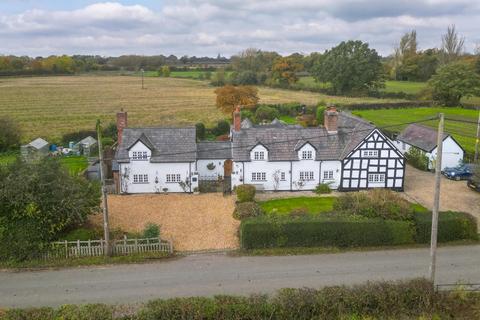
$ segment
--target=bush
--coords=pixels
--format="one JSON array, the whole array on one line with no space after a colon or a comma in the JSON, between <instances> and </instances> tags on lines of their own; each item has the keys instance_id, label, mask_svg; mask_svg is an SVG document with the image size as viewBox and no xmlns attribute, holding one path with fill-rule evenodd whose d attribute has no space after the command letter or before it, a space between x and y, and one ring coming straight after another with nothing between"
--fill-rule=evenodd
<instances>
[{"instance_id":1,"label":"bush","mask_svg":"<svg viewBox=\"0 0 480 320\"><path fill-rule=\"evenodd\" d=\"M230 129L230 123L226 120L221 120L217 123L216 127L212 129L212 133L216 136L220 136L229 133Z\"/></svg>"},{"instance_id":2,"label":"bush","mask_svg":"<svg viewBox=\"0 0 480 320\"><path fill-rule=\"evenodd\" d=\"M250 202L254 201L256 190L255 186L247 184L243 184L236 187L235 190L237 197L238 202Z\"/></svg>"},{"instance_id":3,"label":"bush","mask_svg":"<svg viewBox=\"0 0 480 320\"><path fill-rule=\"evenodd\" d=\"M103 137L101 140L102 146L103 148L110 147L116 142L112 139L114 138L107 137Z\"/></svg>"},{"instance_id":4,"label":"bush","mask_svg":"<svg viewBox=\"0 0 480 320\"><path fill-rule=\"evenodd\" d=\"M98 234L100 233L96 230L85 228L78 228L67 233L63 236L60 237L60 240L74 241L79 240L81 241L94 240L101 238L104 234Z\"/></svg>"},{"instance_id":5,"label":"bush","mask_svg":"<svg viewBox=\"0 0 480 320\"><path fill-rule=\"evenodd\" d=\"M153 223L147 223L144 228L143 231L143 237L146 238L159 238L160 236L160 228L157 224Z\"/></svg>"},{"instance_id":6,"label":"bush","mask_svg":"<svg viewBox=\"0 0 480 320\"><path fill-rule=\"evenodd\" d=\"M276 118L278 118L279 114L277 110L274 108L266 106L261 106L256 109L255 115L256 121L261 122L267 120L271 121L272 120Z\"/></svg>"},{"instance_id":7,"label":"bush","mask_svg":"<svg viewBox=\"0 0 480 320\"><path fill-rule=\"evenodd\" d=\"M332 192L331 187L330 189L330 184L326 183L322 183L318 185L317 185L315 189L315 193L320 194L328 194Z\"/></svg>"},{"instance_id":8,"label":"bush","mask_svg":"<svg viewBox=\"0 0 480 320\"><path fill-rule=\"evenodd\" d=\"M474 217L467 213L447 211L449 212L440 212L438 226L438 242L444 242L470 239L474 240L478 239L477 223ZM432 213L418 212L415 215L416 232L415 239L417 243L429 243L431 238L431 227Z\"/></svg>"},{"instance_id":9,"label":"bush","mask_svg":"<svg viewBox=\"0 0 480 320\"><path fill-rule=\"evenodd\" d=\"M308 217L292 219L271 219L260 217L242 221L240 232L241 245L243 249L249 249L279 247L312 247L323 246L346 247L358 247L405 244L413 243L414 230L409 222L377 219L364 219L340 217Z\"/></svg>"},{"instance_id":10,"label":"bush","mask_svg":"<svg viewBox=\"0 0 480 320\"><path fill-rule=\"evenodd\" d=\"M316 119L318 124L320 125L324 125L324 113L326 109L326 107L324 106L318 106L316 112Z\"/></svg>"},{"instance_id":11,"label":"bush","mask_svg":"<svg viewBox=\"0 0 480 320\"><path fill-rule=\"evenodd\" d=\"M428 158L423 151L417 148L412 146L404 155L407 162L416 168L424 171L428 171L429 160Z\"/></svg>"},{"instance_id":12,"label":"bush","mask_svg":"<svg viewBox=\"0 0 480 320\"><path fill-rule=\"evenodd\" d=\"M11 119L3 116L0 120L0 152L5 152L19 147L21 138L21 131L18 124Z\"/></svg>"},{"instance_id":13,"label":"bush","mask_svg":"<svg viewBox=\"0 0 480 320\"><path fill-rule=\"evenodd\" d=\"M387 189L374 189L366 192L360 192L344 193L335 200L333 208L338 213L348 215L358 215L370 218L378 218L397 220L413 220L413 210L411 204L396 193Z\"/></svg>"},{"instance_id":14,"label":"bush","mask_svg":"<svg viewBox=\"0 0 480 320\"><path fill-rule=\"evenodd\" d=\"M205 139L206 131L205 125L202 123L197 123L196 125L195 123L196 132L196 136L197 140L203 140Z\"/></svg>"},{"instance_id":15,"label":"bush","mask_svg":"<svg viewBox=\"0 0 480 320\"><path fill-rule=\"evenodd\" d=\"M234 218L238 220L242 220L246 218L259 216L261 212L261 210L258 204L252 201L253 202L241 202L236 204L235 209L233 215Z\"/></svg>"}]
</instances>

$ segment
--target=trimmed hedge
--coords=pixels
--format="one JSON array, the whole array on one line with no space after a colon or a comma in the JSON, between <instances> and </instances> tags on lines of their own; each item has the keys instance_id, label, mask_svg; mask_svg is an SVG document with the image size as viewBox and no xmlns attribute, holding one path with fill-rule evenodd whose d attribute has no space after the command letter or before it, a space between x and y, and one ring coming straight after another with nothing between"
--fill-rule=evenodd
<instances>
[{"instance_id":1,"label":"trimmed hedge","mask_svg":"<svg viewBox=\"0 0 480 320\"><path fill-rule=\"evenodd\" d=\"M475 218L468 213L447 211L449 212L440 212L439 216L438 231L438 242L445 242L459 240L464 240L468 239L477 240L478 236L477 223ZM415 215L415 222L416 230L415 241L418 243L429 243L431 238L431 227L432 213L418 212Z\"/></svg>"},{"instance_id":2,"label":"trimmed hedge","mask_svg":"<svg viewBox=\"0 0 480 320\"><path fill-rule=\"evenodd\" d=\"M248 249L278 247L307 247L322 246L351 247L393 245L414 243L414 230L410 222L378 219L360 219L335 217L333 218L305 217L293 219L270 219L262 217L244 220L241 226L240 233L241 245L243 249Z\"/></svg>"},{"instance_id":3,"label":"trimmed hedge","mask_svg":"<svg viewBox=\"0 0 480 320\"><path fill-rule=\"evenodd\" d=\"M326 287L318 290L306 288L298 289L282 289L275 296L253 295L248 297L228 296L178 298L165 300L153 300L139 307L138 311L130 306L107 306L103 304L79 306L66 305L56 309L48 308L14 309L0 312L0 320L22 320L27 319L40 320L93 320L128 319L132 320L193 319L213 320L248 319L252 320L269 319L273 320L288 319L417 319L478 319L480 314L480 294L475 292L455 291L456 292L434 291L431 283L424 279L413 279L415 280L392 282L373 282L352 286L336 286Z\"/></svg>"}]
</instances>

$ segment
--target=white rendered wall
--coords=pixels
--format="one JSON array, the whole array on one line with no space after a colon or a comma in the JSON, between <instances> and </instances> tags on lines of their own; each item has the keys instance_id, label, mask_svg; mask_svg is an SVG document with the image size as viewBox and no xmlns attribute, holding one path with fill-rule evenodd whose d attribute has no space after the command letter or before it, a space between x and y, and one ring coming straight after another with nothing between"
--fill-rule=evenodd
<instances>
[{"instance_id":1,"label":"white rendered wall","mask_svg":"<svg viewBox=\"0 0 480 320\"><path fill-rule=\"evenodd\" d=\"M223 178L224 172L224 163L227 159L212 159L204 160L206 159L202 160L197 160L197 169L200 179L214 180L218 178L219 176ZM212 163L216 166L213 170L207 169L207 165L211 163Z\"/></svg>"},{"instance_id":2,"label":"white rendered wall","mask_svg":"<svg viewBox=\"0 0 480 320\"><path fill-rule=\"evenodd\" d=\"M464 152L456 142L449 136L443 141L442 160L441 170L443 170L447 167L454 167L460 164L464 156ZM430 160L429 169L435 169L435 161L437 157L437 148L436 148L428 155Z\"/></svg>"}]
</instances>

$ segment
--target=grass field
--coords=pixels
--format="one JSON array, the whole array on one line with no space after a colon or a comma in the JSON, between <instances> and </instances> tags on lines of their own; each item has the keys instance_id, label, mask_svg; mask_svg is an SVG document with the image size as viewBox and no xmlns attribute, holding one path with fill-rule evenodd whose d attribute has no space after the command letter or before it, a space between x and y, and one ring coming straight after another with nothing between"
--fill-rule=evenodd
<instances>
[{"instance_id":1,"label":"grass field","mask_svg":"<svg viewBox=\"0 0 480 320\"><path fill-rule=\"evenodd\" d=\"M314 215L326 212L331 212L333 208L334 197L298 197L296 198L292 198L274 199L259 203L262 209L267 215L288 215L292 210L299 209L303 209L310 214Z\"/></svg>"},{"instance_id":2,"label":"grass field","mask_svg":"<svg viewBox=\"0 0 480 320\"><path fill-rule=\"evenodd\" d=\"M352 111L353 113L373 122L378 126L388 126L393 124L404 123L434 117L440 112L444 113L446 118L445 125L445 131L451 134L462 146L469 154L474 152L476 129L476 124L465 123L450 121L447 118L476 122L478 117L478 111L459 108L414 108L410 109L393 109ZM422 124L436 128L438 121L430 121ZM387 129L394 131L400 131L405 125Z\"/></svg>"},{"instance_id":3,"label":"grass field","mask_svg":"<svg viewBox=\"0 0 480 320\"><path fill-rule=\"evenodd\" d=\"M140 77L128 76L84 76L63 76L16 78L0 78L0 116L10 116L19 122L23 135L24 142L39 136L53 142L58 142L63 134L84 129L93 130L97 119L101 119L105 123L114 122L116 112L123 108L129 112L129 126L177 126L192 125L200 121L210 124L228 116L221 113L215 106L214 87L209 86L208 82L187 79L152 77L145 77L145 90L141 89ZM322 100L333 103L346 103L392 101L372 98L357 98L330 96L317 93L285 90L262 87L259 89L260 103L277 103L298 102L306 104L315 104Z\"/></svg>"},{"instance_id":4,"label":"grass field","mask_svg":"<svg viewBox=\"0 0 480 320\"><path fill-rule=\"evenodd\" d=\"M67 169L71 175L77 175L87 168L88 166L87 158L83 156L66 156L59 159L59 160ZM14 162L19 155L18 153L0 153L0 165L6 165L10 163Z\"/></svg>"}]
</instances>

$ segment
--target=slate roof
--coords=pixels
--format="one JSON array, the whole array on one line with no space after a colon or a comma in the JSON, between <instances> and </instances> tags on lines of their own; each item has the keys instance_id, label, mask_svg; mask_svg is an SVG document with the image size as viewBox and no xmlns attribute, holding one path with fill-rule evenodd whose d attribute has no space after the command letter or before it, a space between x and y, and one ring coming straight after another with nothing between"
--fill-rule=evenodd
<instances>
[{"instance_id":1,"label":"slate roof","mask_svg":"<svg viewBox=\"0 0 480 320\"><path fill-rule=\"evenodd\" d=\"M211 142L197 142L197 159L201 160L202 159L232 159L231 141L213 141Z\"/></svg>"},{"instance_id":2,"label":"slate roof","mask_svg":"<svg viewBox=\"0 0 480 320\"><path fill-rule=\"evenodd\" d=\"M264 145L269 151L269 160L274 161L283 161L298 160L298 148L302 146L307 142L316 148L316 160L338 160L342 159L366 137L375 127L366 121L343 112L339 112L338 119L338 133L328 134L324 127L315 127L305 128L296 125L294 126L283 124L279 122L267 125L258 125L247 128L243 128L238 132L233 132L232 153L234 161L250 161L250 152L252 148L258 144Z\"/></svg>"},{"instance_id":3,"label":"slate roof","mask_svg":"<svg viewBox=\"0 0 480 320\"><path fill-rule=\"evenodd\" d=\"M44 147L49 145L49 143L45 140L41 138L38 138L32 141L28 144L25 146L32 147L38 150Z\"/></svg>"},{"instance_id":4,"label":"slate roof","mask_svg":"<svg viewBox=\"0 0 480 320\"><path fill-rule=\"evenodd\" d=\"M128 153L128 149L139 140L150 148L152 152L151 162L192 162L196 160L196 152L197 148L196 141L196 133L194 127L178 128L171 128L163 127L161 128L125 128L123 131L122 142L117 149L116 158L118 163L129 162Z\"/></svg>"},{"instance_id":5,"label":"slate roof","mask_svg":"<svg viewBox=\"0 0 480 320\"><path fill-rule=\"evenodd\" d=\"M410 124L397 136L397 140L407 143L416 147L426 152L431 152L437 145L437 130L429 127L417 124ZM443 140L447 138L450 134L444 133Z\"/></svg>"}]
</instances>

